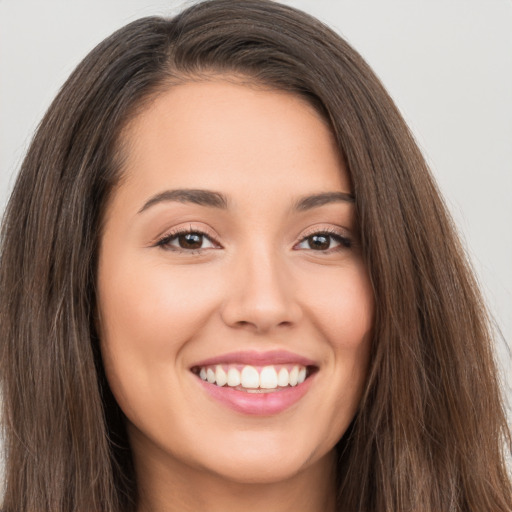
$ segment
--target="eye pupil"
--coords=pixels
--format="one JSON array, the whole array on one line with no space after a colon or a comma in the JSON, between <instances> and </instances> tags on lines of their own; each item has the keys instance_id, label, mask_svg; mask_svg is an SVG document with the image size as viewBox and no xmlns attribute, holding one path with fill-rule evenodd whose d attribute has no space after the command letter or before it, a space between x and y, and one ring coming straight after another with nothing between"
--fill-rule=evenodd
<instances>
[{"instance_id":1,"label":"eye pupil","mask_svg":"<svg viewBox=\"0 0 512 512\"><path fill-rule=\"evenodd\" d=\"M329 249L330 245L330 237L326 235L319 234L310 236L308 240L308 244L311 249L321 250L325 250Z\"/></svg>"},{"instance_id":2,"label":"eye pupil","mask_svg":"<svg viewBox=\"0 0 512 512\"><path fill-rule=\"evenodd\" d=\"M186 249L197 249L201 248L203 241L203 235L196 233L187 233L179 236L178 239L180 247Z\"/></svg>"}]
</instances>

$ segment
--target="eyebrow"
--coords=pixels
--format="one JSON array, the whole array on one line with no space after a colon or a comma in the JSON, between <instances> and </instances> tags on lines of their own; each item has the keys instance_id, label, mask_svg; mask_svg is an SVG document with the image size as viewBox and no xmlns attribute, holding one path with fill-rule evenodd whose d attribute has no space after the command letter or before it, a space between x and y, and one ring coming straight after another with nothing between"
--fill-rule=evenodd
<instances>
[{"instance_id":1,"label":"eyebrow","mask_svg":"<svg viewBox=\"0 0 512 512\"><path fill-rule=\"evenodd\" d=\"M200 189L177 189L175 190L167 190L156 195L149 199L139 211L139 214L151 207L162 202L174 201L184 203L191 203L203 206L224 209L226 209L228 202L226 197L220 193L212 191Z\"/></svg>"},{"instance_id":2,"label":"eyebrow","mask_svg":"<svg viewBox=\"0 0 512 512\"><path fill-rule=\"evenodd\" d=\"M344 192L327 192L303 197L296 202L293 208L298 211L305 211L331 203L342 202L355 203L355 198L353 194Z\"/></svg>"}]
</instances>

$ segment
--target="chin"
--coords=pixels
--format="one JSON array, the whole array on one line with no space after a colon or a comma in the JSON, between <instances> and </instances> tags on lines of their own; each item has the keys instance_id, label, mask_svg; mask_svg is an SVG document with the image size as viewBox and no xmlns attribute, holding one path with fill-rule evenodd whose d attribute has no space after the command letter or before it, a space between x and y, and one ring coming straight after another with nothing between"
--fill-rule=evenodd
<instances>
[{"instance_id":1,"label":"chin","mask_svg":"<svg viewBox=\"0 0 512 512\"><path fill-rule=\"evenodd\" d=\"M241 448L234 447L230 450L220 453L211 453L207 460L202 461L206 470L234 483L243 484L269 484L282 482L292 478L303 471L307 472L333 453L332 449L323 454L309 451L302 443L298 442L292 446L286 446L285 442L277 445L269 442L263 445L259 443Z\"/></svg>"}]
</instances>

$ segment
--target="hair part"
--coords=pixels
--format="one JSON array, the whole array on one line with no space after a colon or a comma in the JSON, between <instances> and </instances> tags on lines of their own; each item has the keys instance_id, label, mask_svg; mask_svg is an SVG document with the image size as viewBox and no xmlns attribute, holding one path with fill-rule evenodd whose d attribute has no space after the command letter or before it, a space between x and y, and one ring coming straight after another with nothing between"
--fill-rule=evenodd
<instances>
[{"instance_id":1,"label":"hair part","mask_svg":"<svg viewBox=\"0 0 512 512\"><path fill-rule=\"evenodd\" d=\"M4 217L0 258L0 351L6 457L4 511L135 511L138 499L135 473L124 426L124 417L111 394L103 371L95 322L97 258L106 203L122 178L124 153L122 131L161 92L176 84L219 76L239 78L304 97L328 121L351 178L361 234L361 246L375 293L376 311L369 376L361 406L351 426L338 445L339 510L347 511L511 511L512 492L503 454L512 445L497 380L489 324L479 292L447 211L423 158L396 107L366 63L345 41L317 20L297 10L266 0L210 0L190 7L172 19L144 18L125 26L97 46L74 71L43 118L24 161Z\"/></svg>"}]
</instances>

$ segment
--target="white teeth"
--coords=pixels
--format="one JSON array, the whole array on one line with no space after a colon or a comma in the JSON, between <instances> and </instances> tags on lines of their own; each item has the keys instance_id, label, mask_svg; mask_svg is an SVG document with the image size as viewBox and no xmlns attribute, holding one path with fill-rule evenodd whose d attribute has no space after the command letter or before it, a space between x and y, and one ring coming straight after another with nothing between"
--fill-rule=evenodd
<instances>
[{"instance_id":1,"label":"white teeth","mask_svg":"<svg viewBox=\"0 0 512 512\"><path fill-rule=\"evenodd\" d=\"M281 368L278 375L278 385L281 387L285 387L289 385L289 373L287 369L285 368Z\"/></svg>"},{"instance_id":2,"label":"white teeth","mask_svg":"<svg viewBox=\"0 0 512 512\"><path fill-rule=\"evenodd\" d=\"M231 368L228 370L227 377L227 382L228 386L233 387L239 386L241 382L240 377L240 372L235 368Z\"/></svg>"},{"instance_id":3,"label":"white teeth","mask_svg":"<svg viewBox=\"0 0 512 512\"><path fill-rule=\"evenodd\" d=\"M222 367L223 366L217 365L215 371L215 381L218 386L224 386L227 382L227 377L226 373Z\"/></svg>"},{"instance_id":4,"label":"white teeth","mask_svg":"<svg viewBox=\"0 0 512 512\"><path fill-rule=\"evenodd\" d=\"M272 366L265 366L261 371L259 376L260 382L259 387L266 389L275 389L278 384L278 377L275 368Z\"/></svg>"},{"instance_id":5,"label":"white teeth","mask_svg":"<svg viewBox=\"0 0 512 512\"><path fill-rule=\"evenodd\" d=\"M296 386L298 383L298 378L299 370L298 366L294 366L290 372L289 377L289 382L291 386Z\"/></svg>"},{"instance_id":6,"label":"white teeth","mask_svg":"<svg viewBox=\"0 0 512 512\"><path fill-rule=\"evenodd\" d=\"M215 383L215 375L214 371L210 368L208 368L206 374L207 381L210 383Z\"/></svg>"},{"instance_id":7,"label":"white teeth","mask_svg":"<svg viewBox=\"0 0 512 512\"><path fill-rule=\"evenodd\" d=\"M284 366L280 367L278 372L272 364L259 369L249 365L244 366L241 372L234 366L217 364L213 367L201 367L198 373L199 377L204 381L222 387L226 385L230 387L236 388L240 387L244 388L249 392L256 392L256 390L277 390L277 388L284 388L290 386L296 386L304 382L307 376L307 367L296 365L289 370Z\"/></svg>"},{"instance_id":8,"label":"white teeth","mask_svg":"<svg viewBox=\"0 0 512 512\"><path fill-rule=\"evenodd\" d=\"M242 387L247 388L258 388L260 384L259 381L259 376L258 372L254 367L250 366L245 366L241 373L241 383Z\"/></svg>"}]
</instances>

